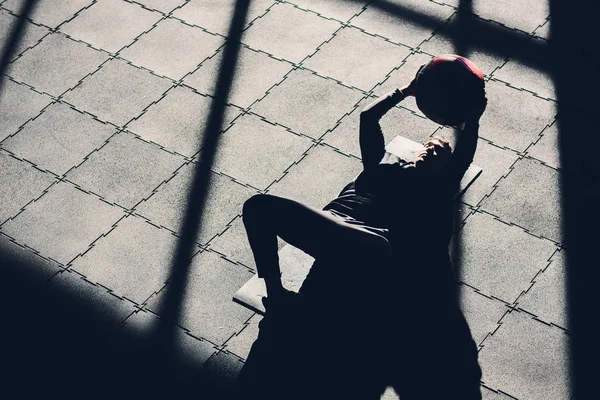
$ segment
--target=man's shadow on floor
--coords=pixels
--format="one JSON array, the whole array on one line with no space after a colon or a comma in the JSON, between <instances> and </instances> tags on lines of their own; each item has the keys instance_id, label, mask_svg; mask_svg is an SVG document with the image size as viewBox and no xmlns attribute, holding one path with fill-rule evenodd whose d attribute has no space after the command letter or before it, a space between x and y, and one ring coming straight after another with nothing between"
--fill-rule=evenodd
<instances>
[{"instance_id":1,"label":"man's shadow on floor","mask_svg":"<svg viewBox=\"0 0 600 400\"><path fill-rule=\"evenodd\" d=\"M399 271L370 290L366 289L367 285L352 287L349 282L338 282L338 290L329 290L329 297L321 293L318 298L308 293L290 294L277 302L265 298L266 313L259 325L259 335L238 378L236 398L284 399L379 399L388 386L393 387L403 400L449 398L480 399L479 386L481 371L477 363L477 350L468 327L456 300L456 289L449 259L443 256L437 260L421 261L418 267ZM425 288L418 282L428 282Z\"/></svg>"}]
</instances>

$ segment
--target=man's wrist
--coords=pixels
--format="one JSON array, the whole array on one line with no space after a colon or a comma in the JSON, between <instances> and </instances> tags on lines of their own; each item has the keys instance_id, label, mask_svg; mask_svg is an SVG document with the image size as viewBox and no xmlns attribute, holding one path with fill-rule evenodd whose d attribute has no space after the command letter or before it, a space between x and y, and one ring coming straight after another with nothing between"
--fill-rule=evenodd
<instances>
[{"instance_id":1,"label":"man's wrist","mask_svg":"<svg viewBox=\"0 0 600 400\"><path fill-rule=\"evenodd\" d=\"M405 98L409 96L413 96L414 94L410 91L409 87L405 87L407 86L397 89L402 95L403 98Z\"/></svg>"},{"instance_id":2,"label":"man's wrist","mask_svg":"<svg viewBox=\"0 0 600 400\"><path fill-rule=\"evenodd\" d=\"M404 93L403 88L396 88L393 93L394 97L399 98L397 97L405 98L406 96L405 91Z\"/></svg>"}]
</instances>

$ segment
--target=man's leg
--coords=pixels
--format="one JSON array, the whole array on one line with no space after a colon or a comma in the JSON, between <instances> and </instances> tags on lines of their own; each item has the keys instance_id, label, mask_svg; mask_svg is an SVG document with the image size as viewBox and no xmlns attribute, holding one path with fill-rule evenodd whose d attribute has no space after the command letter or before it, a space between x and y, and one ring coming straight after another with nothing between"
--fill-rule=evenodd
<instances>
[{"instance_id":1,"label":"man's leg","mask_svg":"<svg viewBox=\"0 0 600 400\"><path fill-rule=\"evenodd\" d=\"M272 295L282 291L278 254L277 241L278 236L288 243L302 250L316 259L341 256L349 250L358 257L371 257L382 260L391 257L392 250L388 240L361 227L348 224L326 212L309 207L295 201L275 196L259 194L254 196L245 202L243 209L243 220L250 245L254 255L258 276L265 279L268 293Z\"/></svg>"}]
</instances>

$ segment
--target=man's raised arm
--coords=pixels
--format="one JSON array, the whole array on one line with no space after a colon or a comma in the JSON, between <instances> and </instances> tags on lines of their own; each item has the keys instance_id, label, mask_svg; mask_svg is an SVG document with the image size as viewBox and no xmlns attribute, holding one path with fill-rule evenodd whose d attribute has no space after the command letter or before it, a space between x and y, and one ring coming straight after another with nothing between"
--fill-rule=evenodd
<instances>
[{"instance_id":1,"label":"man's raised arm","mask_svg":"<svg viewBox=\"0 0 600 400\"><path fill-rule=\"evenodd\" d=\"M379 98L370 104L361 112L360 117L359 139L363 166L366 169L379 164L385 153L385 145L383 133L379 122L382 116L406 97L401 90L397 89L392 92Z\"/></svg>"},{"instance_id":2,"label":"man's raised arm","mask_svg":"<svg viewBox=\"0 0 600 400\"><path fill-rule=\"evenodd\" d=\"M481 102L473 107L469 116L467 116L464 127L459 134L457 142L450 162L448 179L453 189L457 189L465 173L473 161L478 139L479 124L479 120L486 108L487 104L487 98L484 90Z\"/></svg>"},{"instance_id":3,"label":"man's raised arm","mask_svg":"<svg viewBox=\"0 0 600 400\"><path fill-rule=\"evenodd\" d=\"M473 160L477 145L479 125L478 121L469 121L471 122L466 122L464 128L459 133L457 142L454 149L448 169L448 179L453 187L457 187Z\"/></svg>"}]
</instances>

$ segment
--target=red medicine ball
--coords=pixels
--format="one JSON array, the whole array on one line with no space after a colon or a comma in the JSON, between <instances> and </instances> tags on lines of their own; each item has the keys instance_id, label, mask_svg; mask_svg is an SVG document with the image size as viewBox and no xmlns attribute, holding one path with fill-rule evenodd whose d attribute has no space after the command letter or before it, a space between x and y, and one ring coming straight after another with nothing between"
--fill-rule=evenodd
<instances>
[{"instance_id":1,"label":"red medicine ball","mask_svg":"<svg viewBox=\"0 0 600 400\"><path fill-rule=\"evenodd\" d=\"M428 118L440 124L455 126L461 124L470 110L483 100L485 96L485 84L483 74L479 68L471 61L464 57L456 55L442 55L436 57L423 67L417 75L416 88L416 101L419 108Z\"/></svg>"}]
</instances>

